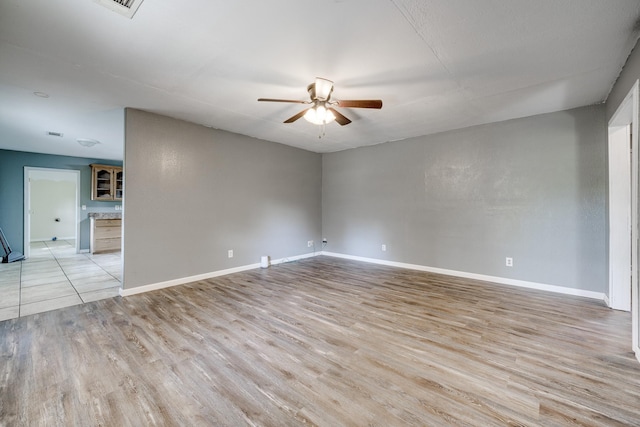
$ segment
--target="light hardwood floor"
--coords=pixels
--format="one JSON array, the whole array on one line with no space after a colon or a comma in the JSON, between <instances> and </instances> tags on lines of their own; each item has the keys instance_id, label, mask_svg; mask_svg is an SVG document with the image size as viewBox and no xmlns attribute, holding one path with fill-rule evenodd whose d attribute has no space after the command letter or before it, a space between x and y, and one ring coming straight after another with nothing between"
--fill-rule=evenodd
<instances>
[{"instance_id":1,"label":"light hardwood floor","mask_svg":"<svg viewBox=\"0 0 640 427\"><path fill-rule=\"evenodd\" d=\"M598 301L324 257L255 270L128 297L110 299L0 322L0 426L70 425L137 426L147 425L278 426L316 425L321 426L507 426L640 426L640 366L630 350L630 314L611 310Z\"/></svg>"}]
</instances>

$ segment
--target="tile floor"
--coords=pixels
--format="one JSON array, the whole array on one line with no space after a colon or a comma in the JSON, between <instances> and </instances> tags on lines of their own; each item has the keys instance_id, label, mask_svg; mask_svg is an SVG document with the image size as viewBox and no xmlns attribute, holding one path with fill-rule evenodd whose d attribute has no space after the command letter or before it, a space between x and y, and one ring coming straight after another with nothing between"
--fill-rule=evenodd
<instances>
[{"instance_id":1,"label":"tile floor","mask_svg":"<svg viewBox=\"0 0 640 427\"><path fill-rule=\"evenodd\" d=\"M100 254L76 253L74 241L66 240L33 242L30 248L30 256L27 260L0 265L0 321L116 296L119 294L122 272L121 253Z\"/></svg>"}]
</instances>

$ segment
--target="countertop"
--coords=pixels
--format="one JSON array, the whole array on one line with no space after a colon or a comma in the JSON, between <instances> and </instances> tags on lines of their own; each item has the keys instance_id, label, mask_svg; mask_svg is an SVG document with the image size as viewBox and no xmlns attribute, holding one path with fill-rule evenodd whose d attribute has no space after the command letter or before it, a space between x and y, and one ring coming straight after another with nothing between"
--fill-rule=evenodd
<instances>
[{"instance_id":1,"label":"countertop","mask_svg":"<svg viewBox=\"0 0 640 427\"><path fill-rule=\"evenodd\" d=\"M98 219L122 219L122 213L120 212L91 212L87 215L91 218Z\"/></svg>"}]
</instances>

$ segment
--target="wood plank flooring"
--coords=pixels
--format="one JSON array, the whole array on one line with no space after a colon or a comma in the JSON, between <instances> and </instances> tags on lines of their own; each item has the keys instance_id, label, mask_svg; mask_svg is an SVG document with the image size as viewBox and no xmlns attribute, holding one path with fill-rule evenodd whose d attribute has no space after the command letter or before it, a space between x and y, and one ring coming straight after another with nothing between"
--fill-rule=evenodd
<instances>
[{"instance_id":1,"label":"wood plank flooring","mask_svg":"<svg viewBox=\"0 0 640 427\"><path fill-rule=\"evenodd\" d=\"M209 426L448 426L640 426L640 366L630 350L631 314L610 310L597 301L325 257L317 258L240 273L125 298L114 298L0 322L0 426L100 425L105 426Z\"/></svg>"}]
</instances>

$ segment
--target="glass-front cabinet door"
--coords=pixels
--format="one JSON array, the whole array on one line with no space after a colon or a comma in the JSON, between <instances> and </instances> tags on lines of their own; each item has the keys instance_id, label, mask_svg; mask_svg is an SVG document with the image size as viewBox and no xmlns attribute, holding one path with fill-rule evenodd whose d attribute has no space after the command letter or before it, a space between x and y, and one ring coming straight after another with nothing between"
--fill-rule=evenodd
<instances>
[{"instance_id":1,"label":"glass-front cabinet door","mask_svg":"<svg viewBox=\"0 0 640 427\"><path fill-rule=\"evenodd\" d=\"M124 186L123 171L122 167L92 164L92 189L91 200L107 201L121 201L123 197Z\"/></svg>"},{"instance_id":2,"label":"glass-front cabinet door","mask_svg":"<svg viewBox=\"0 0 640 427\"><path fill-rule=\"evenodd\" d=\"M123 174L123 170L119 170L114 170L115 183L114 181L115 188L114 199L117 200L122 200L123 198L124 185Z\"/></svg>"},{"instance_id":3,"label":"glass-front cabinet door","mask_svg":"<svg viewBox=\"0 0 640 427\"><path fill-rule=\"evenodd\" d=\"M93 170L92 200L113 200L113 195L112 190L113 180L112 176L114 171L110 168L95 166Z\"/></svg>"}]
</instances>

